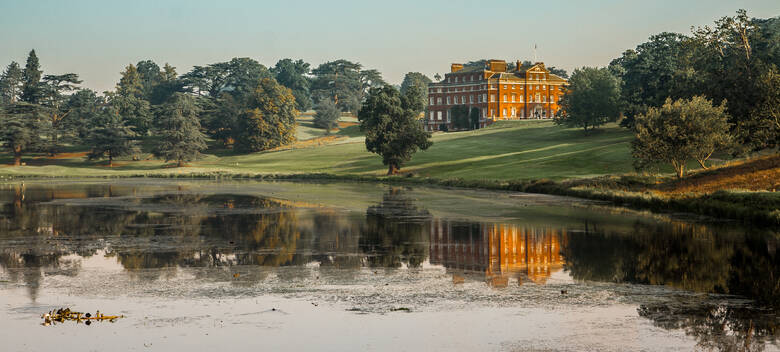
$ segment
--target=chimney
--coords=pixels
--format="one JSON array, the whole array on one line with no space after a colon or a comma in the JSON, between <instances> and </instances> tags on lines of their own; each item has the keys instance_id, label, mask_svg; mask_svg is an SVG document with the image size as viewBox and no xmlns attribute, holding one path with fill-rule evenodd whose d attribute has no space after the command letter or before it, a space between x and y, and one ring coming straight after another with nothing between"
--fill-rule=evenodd
<instances>
[{"instance_id":1,"label":"chimney","mask_svg":"<svg viewBox=\"0 0 780 352\"><path fill-rule=\"evenodd\" d=\"M488 65L489 71L498 72L505 72L507 66L505 61L503 60L497 60L493 59L488 61Z\"/></svg>"},{"instance_id":2,"label":"chimney","mask_svg":"<svg viewBox=\"0 0 780 352\"><path fill-rule=\"evenodd\" d=\"M451 66L451 71L452 73L457 72L463 69L463 64L456 63L452 63Z\"/></svg>"},{"instance_id":3,"label":"chimney","mask_svg":"<svg viewBox=\"0 0 780 352\"><path fill-rule=\"evenodd\" d=\"M522 61L520 60L516 60L516 71L519 71L522 65Z\"/></svg>"}]
</instances>

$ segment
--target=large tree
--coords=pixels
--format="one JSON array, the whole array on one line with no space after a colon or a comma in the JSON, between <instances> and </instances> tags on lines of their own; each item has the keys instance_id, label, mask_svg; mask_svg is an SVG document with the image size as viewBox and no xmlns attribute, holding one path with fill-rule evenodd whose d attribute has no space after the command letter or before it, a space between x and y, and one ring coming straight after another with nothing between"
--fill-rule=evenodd
<instances>
[{"instance_id":1,"label":"large tree","mask_svg":"<svg viewBox=\"0 0 780 352\"><path fill-rule=\"evenodd\" d=\"M777 137L776 133L767 133L764 109L756 109L757 103L772 100L771 96L776 93L772 89L766 90L767 84L771 85L772 73L780 64L778 60L778 45L772 40L780 36L776 31L780 31L780 23L772 27L772 22L780 22L780 18L758 22L750 18L744 10L739 10L735 16L725 17L715 21L714 27L705 26L695 29L693 34L697 52L695 64L703 81L704 94L715 102L726 102L735 138L739 141L742 151L758 150L776 145Z\"/></svg>"},{"instance_id":2,"label":"large tree","mask_svg":"<svg viewBox=\"0 0 780 352\"><path fill-rule=\"evenodd\" d=\"M556 124L572 127L582 127L586 132L610 121L615 121L620 115L620 89L618 79L606 68L600 68L584 67L573 72L567 91L562 98L560 116L555 118Z\"/></svg>"},{"instance_id":3,"label":"large tree","mask_svg":"<svg viewBox=\"0 0 780 352\"><path fill-rule=\"evenodd\" d=\"M22 76L21 101L32 104L37 104L41 98L41 87L40 82L42 77L43 71L41 70L39 60L34 49L29 53Z\"/></svg>"},{"instance_id":4,"label":"large tree","mask_svg":"<svg viewBox=\"0 0 780 352\"><path fill-rule=\"evenodd\" d=\"M69 107L67 103L70 95L77 87L82 82L77 74L73 73L59 75L45 75L43 79L41 104L45 107L50 119L51 132L49 141L50 145L50 152L56 153L60 142L61 137L71 135L76 131L68 129L71 125L64 123L70 112Z\"/></svg>"},{"instance_id":5,"label":"large tree","mask_svg":"<svg viewBox=\"0 0 780 352\"><path fill-rule=\"evenodd\" d=\"M139 151L138 144L135 138L137 134L126 122L119 113L113 106L110 105L101 111L100 115L94 123L93 129L86 141L90 147L90 151L87 155L88 160L101 159L108 159L108 167L113 167L113 162L114 158L136 154Z\"/></svg>"},{"instance_id":6,"label":"large tree","mask_svg":"<svg viewBox=\"0 0 780 352\"><path fill-rule=\"evenodd\" d=\"M408 91L414 87L416 87L416 95L418 95L417 99L420 101L417 103L424 107L428 105L428 85L432 82L430 78L421 73L417 72L410 72L405 75L400 88L401 95L407 95Z\"/></svg>"},{"instance_id":7,"label":"large tree","mask_svg":"<svg viewBox=\"0 0 780 352\"><path fill-rule=\"evenodd\" d=\"M635 124L636 138L632 143L632 151L637 169L643 169L653 165L664 163L672 164L678 178L682 178L685 174L686 163L690 160L697 160L705 169L707 159L716 151L728 148L730 144L729 125L725 105L713 106L712 102L701 96L696 96L689 100L682 99L675 101L668 99L661 108L650 108L645 114L637 116Z\"/></svg>"},{"instance_id":8,"label":"large tree","mask_svg":"<svg viewBox=\"0 0 780 352\"><path fill-rule=\"evenodd\" d=\"M39 151L43 149L45 144L45 137L49 130L47 124L48 120L42 108L38 105L21 102L4 106L0 106L0 143L14 155L14 166L20 166L22 157L24 153L34 151Z\"/></svg>"},{"instance_id":9,"label":"large tree","mask_svg":"<svg viewBox=\"0 0 780 352\"><path fill-rule=\"evenodd\" d=\"M386 83L382 78L380 73L376 70L372 69L364 70L361 64L341 59L335 61L323 63L312 71L315 77L312 83L311 92L316 102L327 98L332 99L341 110L345 112L354 112L358 110L369 89L384 86Z\"/></svg>"},{"instance_id":10,"label":"large tree","mask_svg":"<svg viewBox=\"0 0 780 352\"><path fill-rule=\"evenodd\" d=\"M144 90L143 83L137 69L134 65L129 64L121 74L122 76L116 87L116 92L107 94L109 102L116 110L124 121L126 125L131 127L135 131L137 135L145 135L149 132L152 122L152 116L150 104L144 97Z\"/></svg>"},{"instance_id":11,"label":"large tree","mask_svg":"<svg viewBox=\"0 0 780 352\"><path fill-rule=\"evenodd\" d=\"M153 152L157 157L164 158L166 162L172 160L177 162L177 166L183 166L185 161L190 161L198 157L201 151L207 148L204 134L200 131L200 124L198 115L200 111L192 96L181 93L176 93L160 107L159 117L160 141Z\"/></svg>"},{"instance_id":12,"label":"large tree","mask_svg":"<svg viewBox=\"0 0 780 352\"><path fill-rule=\"evenodd\" d=\"M292 59L286 58L278 61L271 71L274 75L277 82L291 90L296 99L296 108L300 111L308 111L312 106L312 102L310 90L311 82L307 76L310 71L310 65L302 60L293 61Z\"/></svg>"},{"instance_id":13,"label":"large tree","mask_svg":"<svg viewBox=\"0 0 780 352\"><path fill-rule=\"evenodd\" d=\"M239 118L235 139L235 144L238 150L246 152L253 152L265 150L288 144L295 140L295 118L297 114L295 98L289 89L279 84L273 78L266 78L261 80L252 94L248 97L246 110Z\"/></svg>"},{"instance_id":14,"label":"large tree","mask_svg":"<svg viewBox=\"0 0 780 352\"><path fill-rule=\"evenodd\" d=\"M341 112L333 101L329 99L323 99L315 105L314 125L318 127L326 129L326 133L330 133L330 130L338 127L338 122Z\"/></svg>"},{"instance_id":15,"label":"large tree","mask_svg":"<svg viewBox=\"0 0 780 352\"><path fill-rule=\"evenodd\" d=\"M65 130L72 131L77 139L82 140L88 136L91 130L93 125L98 118L105 103L104 97L98 96L96 92L88 89L79 89L68 97L65 109L69 112L67 116L63 121L63 127Z\"/></svg>"},{"instance_id":16,"label":"large tree","mask_svg":"<svg viewBox=\"0 0 780 352\"><path fill-rule=\"evenodd\" d=\"M410 160L413 154L418 150L425 150L433 144L430 140L431 134L425 131L418 118L419 111L414 110L413 98L402 96L398 90L390 86L370 89L367 97L358 114L358 118L361 122L360 127L366 134L365 144L368 151L381 155L383 159L383 163L388 166L388 175L396 174L404 163Z\"/></svg>"},{"instance_id":17,"label":"large tree","mask_svg":"<svg viewBox=\"0 0 780 352\"><path fill-rule=\"evenodd\" d=\"M23 73L18 63L14 61L10 63L0 77L0 104L12 104L17 102L21 93L23 78Z\"/></svg>"},{"instance_id":18,"label":"large tree","mask_svg":"<svg viewBox=\"0 0 780 352\"><path fill-rule=\"evenodd\" d=\"M181 77L185 84L185 87L199 95L206 95L216 99L222 92L229 92L236 97L248 96L252 94L255 88L261 79L273 77L266 67L255 60L248 58L234 58L227 62L223 62L212 64L205 66L195 66L192 70Z\"/></svg>"},{"instance_id":19,"label":"large tree","mask_svg":"<svg viewBox=\"0 0 780 352\"><path fill-rule=\"evenodd\" d=\"M625 118L621 124L627 127L631 127L635 116L646 112L648 108L661 106L667 97L675 99L689 97L701 91L699 82L701 77L696 75L693 62L695 54L690 38L676 33L662 33L650 37L648 41L639 45L635 50L627 50L621 57L614 60L610 63L610 71L620 79L621 87L621 100Z\"/></svg>"}]
</instances>

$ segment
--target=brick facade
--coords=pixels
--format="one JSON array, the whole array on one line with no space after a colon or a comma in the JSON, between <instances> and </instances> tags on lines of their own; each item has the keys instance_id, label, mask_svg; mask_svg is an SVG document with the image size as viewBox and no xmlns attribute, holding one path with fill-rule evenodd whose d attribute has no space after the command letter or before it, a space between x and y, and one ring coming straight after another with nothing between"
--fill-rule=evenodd
<instances>
[{"instance_id":1,"label":"brick facade","mask_svg":"<svg viewBox=\"0 0 780 352\"><path fill-rule=\"evenodd\" d=\"M425 128L429 131L441 130L445 125L450 131L453 127L450 111L457 104L479 109L480 127L484 127L498 120L537 119L545 119L552 118L558 112L560 99L567 84L566 80L549 72L541 62L523 67L519 60L514 70L507 70L507 63L502 60L489 60L484 67L465 67L461 64L451 64L451 73L447 73L441 82L429 84L428 105L425 118Z\"/></svg>"}]
</instances>

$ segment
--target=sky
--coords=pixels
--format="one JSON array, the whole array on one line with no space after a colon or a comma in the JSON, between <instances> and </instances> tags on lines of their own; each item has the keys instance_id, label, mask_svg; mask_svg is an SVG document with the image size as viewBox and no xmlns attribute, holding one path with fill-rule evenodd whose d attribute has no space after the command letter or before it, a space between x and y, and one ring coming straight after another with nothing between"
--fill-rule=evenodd
<instances>
[{"instance_id":1,"label":"sky","mask_svg":"<svg viewBox=\"0 0 780 352\"><path fill-rule=\"evenodd\" d=\"M241 0L0 0L0 64L4 67L14 60L23 65L29 51L35 48L45 74L78 73L84 81L83 86L101 92L113 89L124 67L142 60L151 59L159 64L170 63L181 75L196 65L227 61L234 57L250 57L270 67L282 58L302 59L315 67L324 62L343 58L380 71L388 82L399 85L405 73L415 71L431 76L448 72L451 63L487 58L533 60L533 46L537 45L537 57L547 65L571 70L584 66L604 66L627 49L634 48L650 36L664 31L690 33L690 27L710 24L718 18L732 15L742 7L753 17L764 18L780 16L780 0L708 0L598 1L582 0L514 1L406 0L373 1Z\"/></svg>"}]
</instances>

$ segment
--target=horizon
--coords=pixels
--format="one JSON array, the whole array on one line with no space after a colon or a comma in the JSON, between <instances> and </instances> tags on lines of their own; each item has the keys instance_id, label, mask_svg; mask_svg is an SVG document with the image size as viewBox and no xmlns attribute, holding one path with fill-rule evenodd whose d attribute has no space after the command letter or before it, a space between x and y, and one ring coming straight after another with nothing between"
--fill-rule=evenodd
<instances>
[{"instance_id":1,"label":"horizon","mask_svg":"<svg viewBox=\"0 0 780 352\"><path fill-rule=\"evenodd\" d=\"M422 4L406 1L396 4L366 4L355 1L320 3L306 4L307 11L293 11L285 4L257 4L242 0L210 7L205 1L171 1L163 3L142 1L137 5L105 4L92 0L71 2L0 3L0 30L6 34L0 40L0 64L4 68L13 60L23 66L30 49L36 51L45 74L77 73L83 81L81 87L101 92L112 90L126 65L149 59L161 66L169 62L181 76L195 66L227 61L234 57L249 57L270 68L281 58L303 59L314 68L325 62L343 58L379 71L388 83L398 86L407 72L420 72L430 77L448 72L450 64L482 59L533 60L533 47L537 44L539 61L568 71L585 66L605 66L624 51L634 48L652 35L663 32L690 33L690 27L707 25L744 7L752 18L771 18L780 14L780 6L774 1L698 1L684 4L668 1L644 3L638 1L567 5L567 1L552 1L548 7L538 4L524 5L505 1L483 4L462 1L455 7L448 6L451 2L435 1ZM536 15L522 20L531 30L517 29L517 24L506 19L516 19L522 12ZM496 23L487 25L470 17L478 9ZM518 33L508 46L506 41L493 33ZM79 25L62 27L60 18L67 18ZM536 34L541 26L549 26L543 36ZM402 55L403 50L417 55ZM30 22L37 27L30 32ZM472 21L474 26L460 25Z\"/></svg>"}]
</instances>

